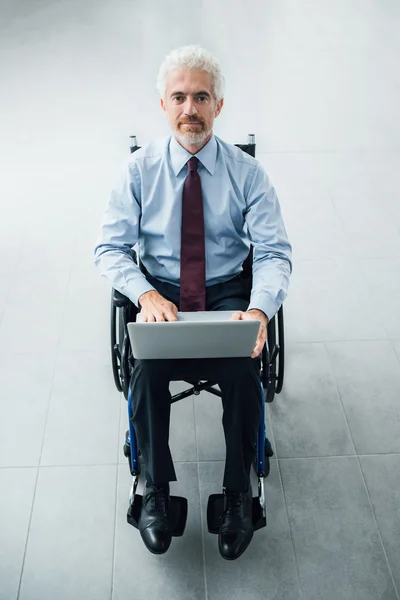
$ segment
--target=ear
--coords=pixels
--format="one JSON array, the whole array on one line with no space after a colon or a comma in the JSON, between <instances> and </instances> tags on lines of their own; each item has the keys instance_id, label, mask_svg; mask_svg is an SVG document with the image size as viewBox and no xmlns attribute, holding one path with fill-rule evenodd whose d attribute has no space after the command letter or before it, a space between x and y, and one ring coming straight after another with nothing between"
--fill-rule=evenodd
<instances>
[{"instance_id":1,"label":"ear","mask_svg":"<svg viewBox=\"0 0 400 600\"><path fill-rule=\"evenodd\" d=\"M215 117L217 117L220 113L224 104L224 99L222 98L217 104L215 113Z\"/></svg>"},{"instance_id":2,"label":"ear","mask_svg":"<svg viewBox=\"0 0 400 600\"><path fill-rule=\"evenodd\" d=\"M163 98L160 98L160 105L163 111L166 113L167 109L165 102Z\"/></svg>"}]
</instances>

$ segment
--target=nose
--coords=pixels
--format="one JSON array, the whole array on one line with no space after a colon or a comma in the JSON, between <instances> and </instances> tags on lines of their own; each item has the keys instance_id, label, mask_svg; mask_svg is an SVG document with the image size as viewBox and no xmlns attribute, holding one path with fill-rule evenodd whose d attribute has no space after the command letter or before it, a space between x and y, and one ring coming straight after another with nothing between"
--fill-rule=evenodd
<instances>
[{"instance_id":1,"label":"nose","mask_svg":"<svg viewBox=\"0 0 400 600\"><path fill-rule=\"evenodd\" d=\"M185 103L184 110L185 114L189 116L196 114L197 110L194 104L193 100L189 95Z\"/></svg>"}]
</instances>

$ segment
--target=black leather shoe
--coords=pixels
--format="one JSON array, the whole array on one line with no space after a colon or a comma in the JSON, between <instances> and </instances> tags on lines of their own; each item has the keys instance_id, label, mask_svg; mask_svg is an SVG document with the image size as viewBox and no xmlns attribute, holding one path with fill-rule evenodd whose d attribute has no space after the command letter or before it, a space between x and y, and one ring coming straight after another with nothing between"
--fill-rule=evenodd
<instances>
[{"instance_id":1,"label":"black leather shoe","mask_svg":"<svg viewBox=\"0 0 400 600\"><path fill-rule=\"evenodd\" d=\"M252 514L252 491L250 485L248 492L232 492L226 489L226 500L225 509L221 519L221 523L218 542L221 556L225 559L230 560L234 560L241 556L249 545L254 533Z\"/></svg>"},{"instance_id":2,"label":"black leather shoe","mask_svg":"<svg viewBox=\"0 0 400 600\"><path fill-rule=\"evenodd\" d=\"M166 552L170 546L172 534L168 511L169 509L169 485L159 487L152 485L147 486L143 495L142 506L139 523L139 530L144 543L149 551L155 554L162 554Z\"/></svg>"}]
</instances>

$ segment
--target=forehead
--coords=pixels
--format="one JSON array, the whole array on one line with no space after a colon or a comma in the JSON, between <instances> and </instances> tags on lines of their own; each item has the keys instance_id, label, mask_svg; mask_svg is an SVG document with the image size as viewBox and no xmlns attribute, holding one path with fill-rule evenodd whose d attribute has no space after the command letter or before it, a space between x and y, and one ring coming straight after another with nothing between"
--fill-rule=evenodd
<instances>
[{"instance_id":1,"label":"forehead","mask_svg":"<svg viewBox=\"0 0 400 600\"><path fill-rule=\"evenodd\" d=\"M212 77L208 72L200 70L192 70L185 68L178 68L170 71L167 76L167 86L166 91L169 96L175 92L192 93L198 91L207 91L212 95L212 83L213 85Z\"/></svg>"}]
</instances>

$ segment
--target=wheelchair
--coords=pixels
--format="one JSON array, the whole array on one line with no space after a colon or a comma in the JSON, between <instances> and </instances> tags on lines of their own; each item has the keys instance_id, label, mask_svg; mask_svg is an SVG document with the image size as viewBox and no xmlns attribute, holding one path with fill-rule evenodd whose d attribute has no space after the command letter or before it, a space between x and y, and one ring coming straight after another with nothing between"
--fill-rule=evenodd
<instances>
[{"instance_id":1,"label":"wheelchair","mask_svg":"<svg viewBox=\"0 0 400 600\"><path fill-rule=\"evenodd\" d=\"M129 496L129 506L127 516L127 522L137 528L140 515L142 497L136 493L141 470L140 453L131 419L132 407L130 383L134 362L126 323L135 321L139 310L129 299L116 290L112 288L110 321L111 355L112 367L115 384L118 391L123 393L128 405L128 417L129 429L126 433L123 451L128 461L131 474L133 478ZM261 353L260 381L263 404L273 402L275 394L281 393L284 376L284 328L283 305L269 322L267 328L267 341ZM254 531L266 526L266 512L264 482L270 471L270 458L274 453L266 433L264 409L257 437L257 450L253 465L258 481L258 497L253 497L253 519ZM170 500L170 514L173 536L182 536L185 528L187 513L187 499L171 495ZM191 387L171 397L171 403L176 402L192 395L198 395L204 390L221 398L221 391L215 387L217 382L202 380L200 373L198 379L182 379ZM224 509L224 493L211 495L208 502L207 513L208 529L210 533L218 533L220 519ZM248 256L243 264L242 278L248 281L249 297L251 288L253 252L251 248ZM249 134L247 144L234 144L244 152L255 157L255 135ZM130 153L134 152L141 147L137 145L136 136L130 136ZM131 258L144 270L133 248Z\"/></svg>"}]
</instances>

